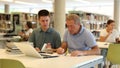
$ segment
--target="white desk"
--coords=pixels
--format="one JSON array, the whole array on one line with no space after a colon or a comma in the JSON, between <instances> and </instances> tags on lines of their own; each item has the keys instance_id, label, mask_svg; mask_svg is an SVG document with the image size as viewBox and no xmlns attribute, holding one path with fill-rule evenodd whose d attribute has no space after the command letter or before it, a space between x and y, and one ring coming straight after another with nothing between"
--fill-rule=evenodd
<instances>
[{"instance_id":1,"label":"white desk","mask_svg":"<svg viewBox=\"0 0 120 68\"><path fill-rule=\"evenodd\" d=\"M92 66L96 66L94 65L102 63L103 59L103 56L95 56L97 55L87 56L74 57L66 56L62 56L55 58L42 59L38 58L29 57L24 55L11 55L6 53L4 49L0 49L0 58L3 58L16 59L20 61L24 64L26 68L88 68Z\"/></svg>"},{"instance_id":2,"label":"white desk","mask_svg":"<svg viewBox=\"0 0 120 68\"><path fill-rule=\"evenodd\" d=\"M108 49L110 43L106 42L97 42L97 44L99 48Z\"/></svg>"},{"instance_id":3,"label":"white desk","mask_svg":"<svg viewBox=\"0 0 120 68\"><path fill-rule=\"evenodd\" d=\"M0 48L5 48L6 46L6 42L9 41L18 41L22 38L20 36L16 36L8 37L2 37L4 36L0 37Z\"/></svg>"},{"instance_id":4,"label":"white desk","mask_svg":"<svg viewBox=\"0 0 120 68\"><path fill-rule=\"evenodd\" d=\"M6 34L7 33L0 33L0 36L2 36Z\"/></svg>"},{"instance_id":5,"label":"white desk","mask_svg":"<svg viewBox=\"0 0 120 68\"><path fill-rule=\"evenodd\" d=\"M105 42L97 42L98 47L101 49L101 55L103 55L103 60L105 65L107 60L106 59L107 53L109 46L110 43L106 42Z\"/></svg>"},{"instance_id":6,"label":"white desk","mask_svg":"<svg viewBox=\"0 0 120 68\"><path fill-rule=\"evenodd\" d=\"M1 42L2 41L11 40L17 39L21 39L21 37L19 36L14 36L12 37L0 37Z\"/></svg>"}]
</instances>

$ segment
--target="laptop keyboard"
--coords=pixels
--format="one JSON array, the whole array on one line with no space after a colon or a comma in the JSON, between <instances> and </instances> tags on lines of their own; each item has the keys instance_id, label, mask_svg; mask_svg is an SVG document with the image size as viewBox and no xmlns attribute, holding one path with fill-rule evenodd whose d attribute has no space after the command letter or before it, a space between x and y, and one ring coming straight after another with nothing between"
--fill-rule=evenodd
<instances>
[{"instance_id":1,"label":"laptop keyboard","mask_svg":"<svg viewBox=\"0 0 120 68\"><path fill-rule=\"evenodd\" d=\"M40 53L41 56L43 56L43 58L54 58L59 56L54 56L44 54L46 53L43 54Z\"/></svg>"}]
</instances>

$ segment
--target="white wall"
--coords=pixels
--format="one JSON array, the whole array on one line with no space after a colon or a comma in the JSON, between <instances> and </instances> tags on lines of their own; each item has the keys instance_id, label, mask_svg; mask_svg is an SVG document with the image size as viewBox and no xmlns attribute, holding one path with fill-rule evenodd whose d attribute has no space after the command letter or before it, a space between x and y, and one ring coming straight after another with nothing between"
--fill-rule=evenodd
<instances>
[{"instance_id":1,"label":"white wall","mask_svg":"<svg viewBox=\"0 0 120 68\"><path fill-rule=\"evenodd\" d=\"M67 8L67 11L72 10L77 10L78 11L79 10L87 12L96 13L110 16L110 17L112 20L114 15L113 14L113 6L111 5L109 6L84 6L71 8Z\"/></svg>"},{"instance_id":2,"label":"white wall","mask_svg":"<svg viewBox=\"0 0 120 68\"><path fill-rule=\"evenodd\" d=\"M75 6L77 5L71 6L67 5L66 8L66 13L68 13L68 11L74 10L78 10L87 12L96 13L107 15L111 17L111 19L113 19L113 15L114 17L113 12L113 5L101 5L103 6L99 5L87 5ZM36 8L23 7L19 6L17 9L17 7L15 8L11 8L11 5L10 8L10 12L23 12L36 13L41 9L47 9L52 12L53 10L52 6L50 7L42 6L44 7L34 7ZM2 5L0 5L0 13L4 13L4 6Z\"/></svg>"}]
</instances>

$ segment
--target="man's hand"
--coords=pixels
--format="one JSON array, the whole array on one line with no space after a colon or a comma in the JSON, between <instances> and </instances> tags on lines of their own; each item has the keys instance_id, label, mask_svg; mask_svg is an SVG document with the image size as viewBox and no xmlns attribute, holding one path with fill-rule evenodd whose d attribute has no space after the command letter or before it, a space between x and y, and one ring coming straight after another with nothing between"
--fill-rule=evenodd
<instances>
[{"instance_id":1,"label":"man's hand","mask_svg":"<svg viewBox=\"0 0 120 68\"><path fill-rule=\"evenodd\" d=\"M48 49L52 49L51 44L52 43L47 43L46 49L47 48Z\"/></svg>"},{"instance_id":2,"label":"man's hand","mask_svg":"<svg viewBox=\"0 0 120 68\"><path fill-rule=\"evenodd\" d=\"M76 50L72 52L71 51L71 56L80 56L85 55L84 51L80 51Z\"/></svg>"},{"instance_id":3,"label":"man's hand","mask_svg":"<svg viewBox=\"0 0 120 68\"><path fill-rule=\"evenodd\" d=\"M19 32L18 35L22 37L24 36L24 33L23 32Z\"/></svg>"},{"instance_id":4,"label":"man's hand","mask_svg":"<svg viewBox=\"0 0 120 68\"><path fill-rule=\"evenodd\" d=\"M40 49L37 47L35 48L37 52L40 52Z\"/></svg>"},{"instance_id":5,"label":"man's hand","mask_svg":"<svg viewBox=\"0 0 120 68\"><path fill-rule=\"evenodd\" d=\"M63 54L64 53L64 49L60 47L60 48L57 49L57 53L59 54Z\"/></svg>"}]
</instances>

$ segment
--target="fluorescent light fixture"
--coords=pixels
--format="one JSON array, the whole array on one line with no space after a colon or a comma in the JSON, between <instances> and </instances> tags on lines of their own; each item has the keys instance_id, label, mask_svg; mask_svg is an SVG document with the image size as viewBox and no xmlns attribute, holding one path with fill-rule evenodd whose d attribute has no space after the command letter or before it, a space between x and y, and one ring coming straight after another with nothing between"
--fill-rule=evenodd
<instances>
[{"instance_id":1,"label":"fluorescent light fixture","mask_svg":"<svg viewBox=\"0 0 120 68\"><path fill-rule=\"evenodd\" d=\"M76 1L86 4L90 4L90 2L89 1L81 0L73 0Z\"/></svg>"},{"instance_id":2,"label":"fluorescent light fixture","mask_svg":"<svg viewBox=\"0 0 120 68\"><path fill-rule=\"evenodd\" d=\"M12 0L0 0L1 1L12 2L14 1Z\"/></svg>"},{"instance_id":3,"label":"fluorescent light fixture","mask_svg":"<svg viewBox=\"0 0 120 68\"><path fill-rule=\"evenodd\" d=\"M30 3L21 1L13 1L16 3L28 5L38 5L34 3Z\"/></svg>"},{"instance_id":4,"label":"fluorescent light fixture","mask_svg":"<svg viewBox=\"0 0 120 68\"><path fill-rule=\"evenodd\" d=\"M52 3L54 1L52 0L42 0L42 2L48 3Z\"/></svg>"}]
</instances>

